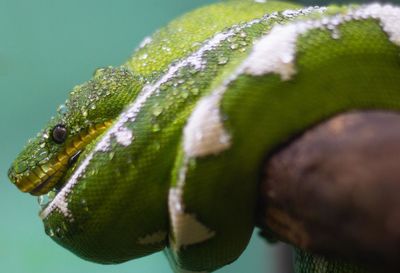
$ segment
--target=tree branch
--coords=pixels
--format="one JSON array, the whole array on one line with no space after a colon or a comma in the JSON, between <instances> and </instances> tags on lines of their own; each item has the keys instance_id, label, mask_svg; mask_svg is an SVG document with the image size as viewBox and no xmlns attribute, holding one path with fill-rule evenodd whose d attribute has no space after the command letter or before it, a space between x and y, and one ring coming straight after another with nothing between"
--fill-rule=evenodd
<instances>
[{"instance_id":1,"label":"tree branch","mask_svg":"<svg viewBox=\"0 0 400 273\"><path fill-rule=\"evenodd\" d=\"M259 225L266 235L270 230L282 240L309 251L359 262L365 265L378 267L397 272L400 270L400 114L373 111L342 114L312 129L284 148L273 155L265 164L264 178L261 184L261 196L259 218Z\"/></svg>"}]
</instances>

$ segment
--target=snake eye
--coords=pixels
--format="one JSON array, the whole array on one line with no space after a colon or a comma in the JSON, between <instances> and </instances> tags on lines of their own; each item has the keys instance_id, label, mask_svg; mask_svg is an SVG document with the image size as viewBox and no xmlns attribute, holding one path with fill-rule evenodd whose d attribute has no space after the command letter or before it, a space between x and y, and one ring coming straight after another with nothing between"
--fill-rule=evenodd
<instances>
[{"instance_id":1,"label":"snake eye","mask_svg":"<svg viewBox=\"0 0 400 273\"><path fill-rule=\"evenodd\" d=\"M59 124L55 126L52 131L52 138L54 141L55 142L59 144L63 143L66 140L67 136L67 130L65 126L61 124Z\"/></svg>"}]
</instances>

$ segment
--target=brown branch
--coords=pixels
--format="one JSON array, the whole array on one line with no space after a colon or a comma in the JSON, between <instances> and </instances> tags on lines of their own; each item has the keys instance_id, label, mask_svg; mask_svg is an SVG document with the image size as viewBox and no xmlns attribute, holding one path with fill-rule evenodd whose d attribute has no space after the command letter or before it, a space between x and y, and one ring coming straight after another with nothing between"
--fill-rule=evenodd
<instances>
[{"instance_id":1,"label":"brown branch","mask_svg":"<svg viewBox=\"0 0 400 273\"><path fill-rule=\"evenodd\" d=\"M400 114L370 111L342 114L310 130L282 150L274 154L265 164L265 176L261 184L260 227L266 232L271 231L281 239L304 249L318 253L351 260L400 273Z\"/></svg>"}]
</instances>

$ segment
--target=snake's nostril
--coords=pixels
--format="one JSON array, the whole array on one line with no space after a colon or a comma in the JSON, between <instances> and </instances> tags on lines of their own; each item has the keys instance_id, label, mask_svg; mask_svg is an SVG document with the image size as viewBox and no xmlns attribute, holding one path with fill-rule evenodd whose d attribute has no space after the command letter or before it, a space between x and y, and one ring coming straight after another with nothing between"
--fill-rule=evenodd
<instances>
[{"instance_id":1,"label":"snake's nostril","mask_svg":"<svg viewBox=\"0 0 400 273\"><path fill-rule=\"evenodd\" d=\"M8 170L8 177L11 181L11 182L15 184L17 181L15 171L13 166L11 166Z\"/></svg>"}]
</instances>

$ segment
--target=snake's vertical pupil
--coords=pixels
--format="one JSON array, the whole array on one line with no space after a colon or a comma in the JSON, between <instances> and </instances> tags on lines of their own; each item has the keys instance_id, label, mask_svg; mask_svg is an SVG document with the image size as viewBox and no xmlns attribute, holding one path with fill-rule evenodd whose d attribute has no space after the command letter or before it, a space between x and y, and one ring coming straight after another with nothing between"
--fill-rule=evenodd
<instances>
[{"instance_id":1,"label":"snake's vertical pupil","mask_svg":"<svg viewBox=\"0 0 400 273\"><path fill-rule=\"evenodd\" d=\"M52 138L56 143L60 144L64 142L66 140L67 136L67 130L65 126L61 124L59 124L55 126L52 131Z\"/></svg>"}]
</instances>

